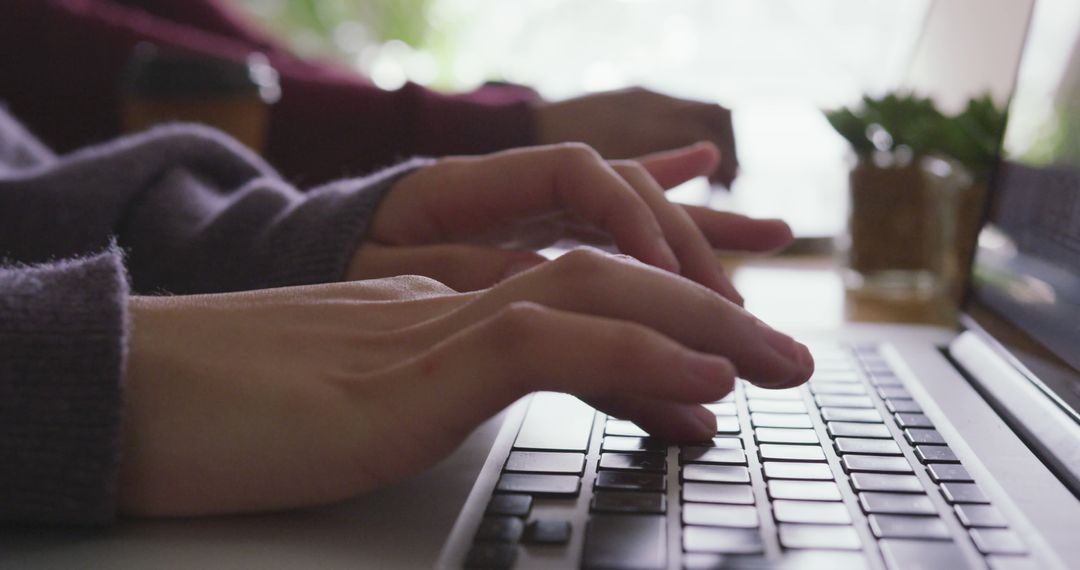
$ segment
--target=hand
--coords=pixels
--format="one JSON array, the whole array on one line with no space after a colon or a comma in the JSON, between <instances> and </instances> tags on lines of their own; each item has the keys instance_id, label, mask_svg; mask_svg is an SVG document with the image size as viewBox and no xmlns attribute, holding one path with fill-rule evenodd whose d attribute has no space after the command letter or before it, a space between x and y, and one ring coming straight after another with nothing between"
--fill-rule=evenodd
<instances>
[{"instance_id":1,"label":"hand","mask_svg":"<svg viewBox=\"0 0 1080 570\"><path fill-rule=\"evenodd\" d=\"M712 141L721 151L721 162L711 179L729 187L736 176L738 164L730 111L719 105L674 98L639 88L595 94L555 103L541 102L534 107L538 144L550 144L562 142L585 142L607 158L622 159L684 146L699 141Z\"/></svg>"},{"instance_id":2,"label":"hand","mask_svg":"<svg viewBox=\"0 0 1080 570\"><path fill-rule=\"evenodd\" d=\"M370 490L423 470L450 453L477 425L519 397L537 390L566 391L613 415L629 419L657 436L673 441L708 439L716 432L715 417L699 404L717 400L732 390L736 374L768 388L790 387L805 381L814 367L807 349L701 285L628 259L582 250L520 274L485 292L458 294L431 280L415 277L215 295L131 299L133 321L126 375L127 392L120 483L121 510L134 515L194 515L279 509L328 503Z\"/></svg>"},{"instance_id":3,"label":"hand","mask_svg":"<svg viewBox=\"0 0 1080 570\"><path fill-rule=\"evenodd\" d=\"M567 236L592 244L611 239L622 252L704 284L738 303L742 299L723 274L712 248L766 251L780 247L792 240L789 227L777 220L754 220L740 216L672 204L664 197L663 189L714 169L718 155L714 146L706 143L630 161L605 162L591 148L578 144L515 150L486 156L444 159L401 180L379 206L369 232L370 242L356 254L347 276L351 279L376 278L406 270L442 279L475 271L476 278L464 277L466 289L489 286L499 278L543 261L538 255L525 251L502 253L476 244L525 249L541 248ZM379 246L435 246L439 249L380 251ZM478 261L450 264L449 259ZM446 245L471 241L469 247ZM459 288L459 280L449 279L450 284Z\"/></svg>"}]
</instances>

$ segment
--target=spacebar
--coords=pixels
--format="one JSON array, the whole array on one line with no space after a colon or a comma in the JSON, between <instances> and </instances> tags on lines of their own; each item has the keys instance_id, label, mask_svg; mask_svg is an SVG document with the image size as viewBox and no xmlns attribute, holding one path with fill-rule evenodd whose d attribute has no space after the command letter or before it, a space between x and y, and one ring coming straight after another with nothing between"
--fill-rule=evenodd
<instances>
[{"instance_id":1,"label":"spacebar","mask_svg":"<svg viewBox=\"0 0 1080 570\"><path fill-rule=\"evenodd\" d=\"M567 451L587 452L595 410L574 397L559 393L541 392L533 395L514 445L515 449Z\"/></svg>"}]
</instances>

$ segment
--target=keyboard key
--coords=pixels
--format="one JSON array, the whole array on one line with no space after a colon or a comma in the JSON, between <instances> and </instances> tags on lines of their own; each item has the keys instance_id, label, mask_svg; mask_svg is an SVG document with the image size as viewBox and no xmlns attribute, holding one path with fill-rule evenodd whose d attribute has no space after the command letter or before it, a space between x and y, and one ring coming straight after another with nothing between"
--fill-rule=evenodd
<instances>
[{"instance_id":1,"label":"keyboard key","mask_svg":"<svg viewBox=\"0 0 1080 570\"><path fill-rule=\"evenodd\" d=\"M853 527L847 526L837 526L781 523L779 527L779 539L782 546L792 549L828 549L857 550L861 549L861 540Z\"/></svg>"},{"instance_id":2,"label":"keyboard key","mask_svg":"<svg viewBox=\"0 0 1080 570\"><path fill-rule=\"evenodd\" d=\"M958 518L965 527L990 528L1006 528L1008 525L1004 517L995 507L988 505L962 504L958 504L954 508Z\"/></svg>"},{"instance_id":3,"label":"keyboard key","mask_svg":"<svg viewBox=\"0 0 1080 570\"><path fill-rule=\"evenodd\" d=\"M1025 556L1008 556L1010 555L998 556L993 555L985 558L989 566L990 570L1043 570L1042 566L1034 560Z\"/></svg>"},{"instance_id":4,"label":"keyboard key","mask_svg":"<svg viewBox=\"0 0 1080 570\"><path fill-rule=\"evenodd\" d=\"M970 567L961 548L953 542L947 541L928 541L904 539L885 539L878 542L887 567L891 570L954 570Z\"/></svg>"},{"instance_id":5,"label":"keyboard key","mask_svg":"<svg viewBox=\"0 0 1080 570\"><path fill-rule=\"evenodd\" d=\"M864 492L859 494L859 501L863 511L869 514L894 514L917 515L936 515L937 511L935 506L928 496L922 495Z\"/></svg>"},{"instance_id":6,"label":"keyboard key","mask_svg":"<svg viewBox=\"0 0 1080 570\"><path fill-rule=\"evenodd\" d=\"M833 421L828 423L827 430L830 437L834 439L838 437L870 438L883 439L892 439L892 434L885 424L844 422Z\"/></svg>"},{"instance_id":7,"label":"keyboard key","mask_svg":"<svg viewBox=\"0 0 1080 570\"><path fill-rule=\"evenodd\" d=\"M750 477L749 471L746 467L727 465L718 465L688 464L683 467L682 472L682 477L684 481L695 481L725 483L750 483Z\"/></svg>"},{"instance_id":8,"label":"keyboard key","mask_svg":"<svg viewBox=\"0 0 1080 570\"><path fill-rule=\"evenodd\" d=\"M500 475L496 488L497 492L522 493L539 496L562 497L576 497L579 493L581 481L579 477L571 475L507 474Z\"/></svg>"},{"instance_id":9,"label":"keyboard key","mask_svg":"<svg viewBox=\"0 0 1080 570\"><path fill-rule=\"evenodd\" d=\"M867 472L890 473L914 473L913 469L906 458L902 457L888 456L847 455L841 458L841 463L846 472Z\"/></svg>"},{"instance_id":10,"label":"keyboard key","mask_svg":"<svg viewBox=\"0 0 1080 570\"><path fill-rule=\"evenodd\" d=\"M905 439L913 446L922 445L947 445L940 433L933 429L905 429L904 432Z\"/></svg>"},{"instance_id":11,"label":"keyboard key","mask_svg":"<svg viewBox=\"0 0 1080 570\"><path fill-rule=\"evenodd\" d=\"M591 509L595 512L656 514L662 514L666 512L666 496L658 492L636 492L597 490L592 497Z\"/></svg>"},{"instance_id":12,"label":"keyboard key","mask_svg":"<svg viewBox=\"0 0 1080 570\"><path fill-rule=\"evenodd\" d=\"M989 504L989 500L983 493L976 484L970 483L944 483L940 485L941 491L947 502L951 504Z\"/></svg>"},{"instance_id":13,"label":"keyboard key","mask_svg":"<svg viewBox=\"0 0 1080 570\"><path fill-rule=\"evenodd\" d=\"M753 505L754 501L753 489L749 485L704 483L698 482L685 482L682 487L682 500L686 502L698 502L728 504Z\"/></svg>"},{"instance_id":14,"label":"keyboard key","mask_svg":"<svg viewBox=\"0 0 1080 570\"><path fill-rule=\"evenodd\" d=\"M802 401L802 394L800 388L774 389L770 389L752 385L747 385L744 392L748 400L756 399L775 400Z\"/></svg>"},{"instance_id":15,"label":"keyboard key","mask_svg":"<svg viewBox=\"0 0 1080 570\"><path fill-rule=\"evenodd\" d=\"M875 386L903 386L902 382L898 377L891 373L878 373L876 374L871 374L869 378L870 382Z\"/></svg>"},{"instance_id":16,"label":"keyboard key","mask_svg":"<svg viewBox=\"0 0 1080 570\"><path fill-rule=\"evenodd\" d=\"M826 460L823 450L818 446L794 445L766 444L759 445L759 453L763 461L773 460L784 461L818 461L822 462Z\"/></svg>"},{"instance_id":17,"label":"keyboard key","mask_svg":"<svg viewBox=\"0 0 1080 570\"><path fill-rule=\"evenodd\" d=\"M841 455L852 454L877 455L887 455L898 456L902 455L899 445L894 441L890 440L872 439L842 438L837 438L834 443L837 453Z\"/></svg>"},{"instance_id":18,"label":"keyboard key","mask_svg":"<svg viewBox=\"0 0 1080 570\"><path fill-rule=\"evenodd\" d=\"M815 431L811 429L764 428L759 428L755 429L756 442L763 443L798 444L804 444L815 445L819 444L819 439Z\"/></svg>"},{"instance_id":19,"label":"keyboard key","mask_svg":"<svg viewBox=\"0 0 1080 570\"><path fill-rule=\"evenodd\" d=\"M710 447L687 446L680 449L680 461L683 463L701 463L714 464L747 465L747 460L745 452L741 449L730 449Z\"/></svg>"},{"instance_id":20,"label":"keyboard key","mask_svg":"<svg viewBox=\"0 0 1080 570\"><path fill-rule=\"evenodd\" d=\"M722 436L720 437L714 437L711 441L707 442L690 445L681 447L711 447L729 449L743 449L743 444L741 438L735 437Z\"/></svg>"},{"instance_id":21,"label":"keyboard key","mask_svg":"<svg viewBox=\"0 0 1080 570\"><path fill-rule=\"evenodd\" d=\"M649 434L643 429L630 421L609 418L606 422L604 431L605 435L625 436L636 437L648 437Z\"/></svg>"},{"instance_id":22,"label":"keyboard key","mask_svg":"<svg viewBox=\"0 0 1080 570\"><path fill-rule=\"evenodd\" d=\"M852 368L846 366L841 369L839 368L831 370L827 369L816 369L811 378L813 382L834 383L856 383L860 382L858 375Z\"/></svg>"},{"instance_id":23,"label":"keyboard key","mask_svg":"<svg viewBox=\"0 0 1080 570\"><path fill-rule=\"evenodd\" d=\"M733 416L737 415L737 409L734 402L721 402L717 403L705 404L704 407L717 416Z\"/></svg>"},{"instance_id":24,"label":"keyboard key","mask_svg":"<svg viewBox=\"0 0 1080 570\"><path fill-rule=\"evenodd\" d=\"M906 493L925 493L924 487L918 478L913 475L866 473L851 473L851 485L858 492L883 492Z\"/></svg>"},{"instance_id":25,"label":"keyboard key","mask_svg":"<svg viewBox=\"0 0 1080 570\"><path fill-rule=\"evenodd\" d=\"M560 473L580 475L584 471L585 463L585 455L580 453L539 452L522 451L515 451L510 454L505 467L505 472Z\"/></svg>"},{"instance_id":26,"label":"keyboard key","mask_svg":"<svg viewBox=\"0 0 1080 570\"><path fill-rule=\"evenodd\" d=\"M586 527L581 566L586 569L605 570L615 568L631 570L661 570L667 566L667 543L666 518L661 515L616 515L598 514L591 517Z\"/></svg>"},{"instance_id":27,"label":"keyboard key","mask_svg":"<svg viewBox=\"0 0 1080 570\"><path fill-rule=\"evenodd\" d=\"M691 526L683 529L683 548L688 552L744 555L763 554L764 547L760 534L757 530L730 528L706 527Z\"/></svg>"},{"instance_id":28,"label":"keyboard key","mask_svg":"<svg viewBox=\"0 0 1080 570\"><path fill-rule=\"evenodd\" d=\"M932 464L928 467L928 471L932 480L937 483L948 482L973 482L974 480L962 465L956 464Z\"/></svg>"},{"instance_id":29,"label":"keyboard key","mask_svg":"<svg viewBox=\"0 0 1080 570\"><path fill-rule=\"evenodd\" d=\"M835 482L817 481L769 480L767 484L768 493L773 500L780 499L816 501L841 501L841 493Z\"/></svg>"},{"instance_id":30,"label":"keyboard key","mask_svg":"<svg viewBox=\"0 0 1080 570\"><path fill-rule=\"evenodd\" d=\"M534 499L529 495L503 494L496 494L490 500L484 514L492 515L496 515L522 517L528 517Z\"/></svg>"},{"instance_id":31,"label":"keyboard key","mask_svg":"<svg viewBox=\"0 0 1080 570\"><path fill-rule=\"evenodd\" d=\"M649 438L614 436L604 436L602 444L602 451L627 452L650 452L661 453L666 452L667 445L665 443L655 439Z\"/></svg>"},{"instance_id":32,"label":"keyboard key","mask_svg":"<svg viewBox=\"0 0 1080 570\"><path fill-rule=\"evenodd\" d=\"M848 525L853 521L845 504L838 502L825 502L778 500L772 503L774 516L779 523L833 524Z\"/></svg>"},{"instance_id":33,"label":"keyboard key","mask_svg":"<svg viewBox=\"0 0 1080 570\"><path fill-rule=\"evenodd\" d=\"M929 418L924 414L920 413L897 413L893 415L897 425L903 429L912 428L934 428L933 424Z\"/></svg>"},{"instance_id":34,"label":"keyboard key","mask_svg":"<svg viewBox=\"0 0 1080 570\"><path fill-rule=\"evenodd\" d=\"M1004 529L987 529L977 528L969 531L977 549L984 554L999 554L1016 555L1025 554L1029 551L1019 537L1012 531Z\"/></svg>"},{"instance_id":35,"label":"keyboard key","mask_svg":"<svg viewBox=\"0 0 1080 570\"><path fill-rule=\"evenodd\" d=\"M860 383L817 382L817 383L812 382L809 389L816 395L866 395L866 388Z\"/></svg>"},{"instance_id":36,"label":"keyboard key","mask_svg":"<svg viewBox=\"0 0 1080 570\"><path fill-rule=\"evenodd\" d=\"M748 407L751 413L807 414L807 410L804 402L799 401L761 400L752 400L748 402Z\"/></svg>"},{"instance_id":37,"label":"keyboard key","mask_svg":"<svg viewBox=\"0 0 1080 570\"><path fill-rule=\"evenodd\" d=\"M835 395L817 395L815 400L818 407L847 408L875 408L872 400L867 396Z\"/></svg>"},{"instance_id":38,"label":"keyboard key","mask_svg":"<svg viewBox=\"0 0 1080 570\"><path fill-rule=\"evenodd\" d=\"M868 517L871 530L877 538L903 538L933 540L950 540L951 536L948 526L938 517L896 515L885 515L873 514Z\"/></svg>"},{"instance_id":39,"label":"keyboard key","mask_svg":"<svg viewBox=\"0 0 1080 570\"><path fill-rule=\"evenodd\" d=\"M951 449L945 446L931 445L924 445L915 447L915 453L920 462L924 464L943 463L959 463L959 459Z\"/></svg>"},{"instance_id":40,"label":"keyboard key","mask_svg":"<svg viewBox=\"0 0 1080 570\"><path fill-rule=\"evenodd\" d=\"M751 422L754 427L793 428L812 428L813 424L808 414L784 414L762 413L753 413L751 416Z\"/></svg>"},{"instance_id":41,"label":"keyboard key","mask_svg":"<svg viewBox=\"0 0 1080 570\"><path fill-rule=\"evenodd\" d=\"M667 467L667 462L666 457L654 454L630 453L603 453L600 458L599 469L622 470L633 470L659 472L665 472Z\"/></svg>"},{"instance_id":42,"label":"keyboard key","mask_svg":"<svg viewBox=\"0 0 1080 570\"><path fill-rule=\"evenodd\" d=\"M515 543L519 541L524 530L524 524L522 520L516 517L496 516L486 516L482 519L475 536L475 540L479 542L481 541L511 543Z\"/></svg>"},{"instance_id":43,"label":"keyboard key","mask_svg":"<svg viewBox=\"0 0 1080 570\"><path fill-rule=\"evenodd\" d=\"M882 423L883 419L879 412L875 409L832 408L822 408L821 411L823 419L828 422L838 421L843 422L878 423Z\"/></svg>"},{"instance_id":44,"label":"keyboard key","mask_svg":"<svg viewBox=\"0 0 1080 570\"><path fill-rule=\"evenodd\" d=\"M879 396L884 399L893 400L912 400L913 398L907 390L901 386L879 386L877 389Z\"/></svg>"},{"instance_id":45,"label":"keyboard key","mask_svg":"<svg viewBox=\"0 0 1080 570\"><path fill-rule=\"evenodd\" d=\"M530 523L526 528L523 539L525 543L535 544L556 545L565 544L570 540L572 528L570 523L564 520L544 519L538 519Z\"/></svg>"},{"instance_id":46,"label":"keyboard key","mask_svg":"<svg viewBox=\"0 0 1080 570\"><path fill-rule=\"evenodd\" d=\"M599 471L595 480L595 489L637 491L656 491L661 492L666 490L666 477L661 474L655 473L628 471Z\"/></svg>"},{"instance_id":47,"label":"keyboard key","mask_svg":"<svg viewBox=\"0 0 1080 570\"><path fill-rule=\"evenodd\" d=\"M595 410L574 397L559 393L541 392L533 396L514 444L514 449L587 452Z\"/></svg>"},{"instance_id":48,"label":"keyboard key","mask_svg":"<svg viewBox=\"0 0 1080 570\"><path fill-rule=\"evenodd\" d=\"M915 400L899 399L886 399L885 402L886 406L891 413L922 413L922 409Z\"/></svg>"},{"instance_id":49,"label":"keyboard key","mask_svg":"<svg viewBox=\"0 0 1080 570\"><path fill-rule=\"evenodd\" d=\"M716 420L717 424L717 433L722 434L738 434L741 430L741 428L737 417L721 416L717 416Z\"/></svg>"},{"instance_id":50,"label":"keyboard key","mask_svg":"<svg viewBox=\"0 0 1080 570\"><path fill-rule=\"evenodd\" d=\"M465 567L469 569L484 570L503 570L511 568L516 560L517 552L517 545L511 544L488 542L474 543L468 552L465 562Z\"/></svg>"},{"instance_id":51,"label":"keyboard key","mask_svg":"<svg viewBox=\"0 0 1080 570\"><path fill-rule=\"evenodd\" d=\"M753 506L748 506L696 503L688 503L682 506L682 520L685 525L696 525L741 528L758 528L760 524L757 508Z\"/></svg>"},{"instance_id":52,"label":"keyboard key","mask_svg":"<svg viewBox=\"0 0 1080 570\"><path fill-rule=\"evenodd\" d=\"M834 479L831 469L828 464L822 463L780 462L764 462L763 467L764 474L767 479L815 480L823 480L830 481Z\"/></svg>"}]
</instances>

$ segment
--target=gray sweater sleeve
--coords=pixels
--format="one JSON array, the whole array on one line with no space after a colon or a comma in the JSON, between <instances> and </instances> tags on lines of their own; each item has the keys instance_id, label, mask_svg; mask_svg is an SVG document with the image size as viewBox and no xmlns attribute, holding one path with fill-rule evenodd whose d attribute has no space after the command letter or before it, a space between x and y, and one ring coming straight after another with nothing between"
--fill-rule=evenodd
<instances>
[{"instance_id":1,"label":"gray sweater sleeve","mask_svg":"<svg viewBox=\"0 0 1080 570\"><path fill-rule=\"evenodd\" d=\"M256 156L217 132L192 126L171 126L57 158L0 109L0 520L96 524L113 520L115 507L127 326L126 311L129 288L135 292L204 293L333 281L343 278L351 253L362 238L379 200L399 177L426 163L417 159L363 179L346 180L302 193L286 184Z\"/></svg>"},{"instance_id":2,"label":"gray sweater sleeve","mask_svg":"<svg viewBox=\"0 0 1080 570\"><path fill-rule=\"evenodd\" d=\"M0 268L0 520L27 522L102 523L110 520L114 514L122 401L121 381L124 361L127 286L119 252L114 249L96 256L30 267Z\"/></svg>"},{"instance_id":3,"label":"gray sweater sleeve","mask_svg":"<svg viewBox=\"0 0 1080 570\"><path fill-rule=\"evenodd\" d=\"M342 180L304 193L290 186L254 154L217 131L189 125L173 125L57 158L37 148L14 155L24 157L0 169L0 258L25 263L37 263L99 251L115 238L126 253L134 293L207 293L336 281L343 277L352 251L365 233L367 223L384 193L398 178L427 162L417 158L366 178ZM28 138L11 134L18 125L8 120L6 138ZM0 142L5 138L5 126L0 119Z\"/></svg>"}]
</instances>

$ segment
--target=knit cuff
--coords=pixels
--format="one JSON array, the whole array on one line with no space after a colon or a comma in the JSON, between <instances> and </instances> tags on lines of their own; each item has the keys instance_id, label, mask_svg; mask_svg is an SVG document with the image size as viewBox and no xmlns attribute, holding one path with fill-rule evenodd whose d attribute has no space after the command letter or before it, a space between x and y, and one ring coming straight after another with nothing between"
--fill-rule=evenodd
<instances>
[{"instance_id":1,"label":"knit cuff","mask_svg":"<svg viewBox=\"0 0 1080 570\"><path fill-rule=\"evenodd\" d=\"M28 267L0 267L0 519L8 521L89 524L107 523L115 517L120 428L123 402L122 384L126 339L127 283L120 253L114 248L96 256Z\"/></svg>"},{"instance_id":2,"label":"knit cuff","mask_svg":"<svg viewBox=\"0 0 1080 570\"><path fill-rule=\"evenodd\" d=\"M335 282L345 278L349 263L366 234L379 204L388 191L403 177L434 162L430 159L416 158L379 172L369 177L343 180L314 189L300 206L279 222L281 226L274 233L268 248L273 260L271 270L263 287L270 287Z\"/></svg>"}]
</instances>

